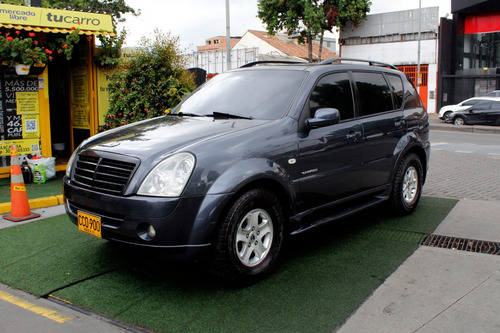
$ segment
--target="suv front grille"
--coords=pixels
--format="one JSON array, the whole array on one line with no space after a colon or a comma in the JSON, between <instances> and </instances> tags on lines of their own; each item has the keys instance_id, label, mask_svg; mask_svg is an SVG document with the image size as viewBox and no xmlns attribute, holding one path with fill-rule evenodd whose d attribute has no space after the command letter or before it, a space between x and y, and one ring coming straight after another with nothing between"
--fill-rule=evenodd
<instances>
[{"instance_id":1,"label":"suv front grille","mask_svg":"<svg viewBox=\"0 0 500 333\"><path fill-rule=\"evenodd\" d=\"M114 194L122 194L130 179L136 167L136 163L116 160L97 156L79 155L76 164L73 177L75 182L79 185L91 188L96 191Z\"/></svg>"}]
</instances>

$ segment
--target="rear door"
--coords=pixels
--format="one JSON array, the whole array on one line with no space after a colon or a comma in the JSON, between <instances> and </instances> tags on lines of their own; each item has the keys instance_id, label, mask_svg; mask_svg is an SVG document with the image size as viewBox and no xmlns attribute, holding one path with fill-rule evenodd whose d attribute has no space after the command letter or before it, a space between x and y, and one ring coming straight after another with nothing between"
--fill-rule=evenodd
<instances>
[{"instance_id":1,"label":"rear door","mask_svg":"<svg viewBox=\"0 0 500 333\"><path fill-rule=\"evenodd\" d=\"M363 171L361 180L362 184L362 189L366 190L381 186L388 183L395 161L395 149L401 137L406 134L406 125L401 107L401 99L393 98L393 90L398 96L402 96L403 84L398 75L385 75L381 72L352 72L357 92L360 116L362 121L363 131Z\"/></svg>"},{"instance_id":2,"label":"rear door","mask_svg":"<svg viewBox=\"0 0 500 333\"><path fill-rule=\"evenodd\" d=\"M487 116L487 124L492 125L500 125L500 102L493 102L491 106L491 109Z\"/></svg>"}]
</instances>

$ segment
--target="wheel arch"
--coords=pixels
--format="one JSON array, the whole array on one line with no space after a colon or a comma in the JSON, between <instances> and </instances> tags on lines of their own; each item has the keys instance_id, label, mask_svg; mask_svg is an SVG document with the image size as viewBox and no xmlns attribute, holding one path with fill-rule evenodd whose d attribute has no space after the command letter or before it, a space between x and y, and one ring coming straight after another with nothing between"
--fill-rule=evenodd
<instances>
[{"instance_id":1,"label":"wheel arch","mask_svg":"<svg viewBox=\"0 0 500 333\"><path fill-rule=\"evenodd\" d=\"M430 143L428 143L428 147L426 147L421 143L415 139L411 139L410 142L414 142L414 144L405 146L404 148L400 148L396 154L397 160L393 167L391 179L392 183L396 174L396 171L404 157L412 153L416 154L420 161L422 165L424 176L423 182L425 183L426 180L429 161Z\"/></svg>"}]
</instances>

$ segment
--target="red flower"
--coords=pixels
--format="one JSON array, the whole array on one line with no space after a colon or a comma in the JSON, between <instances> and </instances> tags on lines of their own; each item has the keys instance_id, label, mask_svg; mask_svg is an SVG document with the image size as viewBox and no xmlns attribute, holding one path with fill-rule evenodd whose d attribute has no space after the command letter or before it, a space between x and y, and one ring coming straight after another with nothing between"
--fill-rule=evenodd
<instances>
[{"instance_id":1,"label":"red flower","mask_svg":"<svg viewBox=\"0 0 500 333\"><path fill-rule=\"evenodd\" d=\"M92 36L87 36L87 40L90 41L92 41Z\"/></svg>"},{"instance_id":2,"label":"red flower","mask_svg":"<svg viewBox=\"0 0 500 333\"><path fill-rule=\"evenodd\" d=\"M10 37L5 38L9 41L12 41L13 39L13 38L9 36Z\"/></svg>"},{"instance_id":3,"label":"red flower","mask_svg":"<svg viewBox=\"0 0 500 333\"><path fill-rule=\"evenodd\" d=\"M17 30L14 32L18 35L22 32L19 31Z\"/></svg>"},{"instance_id":4,"label":"red flower","mask_svg":"<svg viewBox=\"0 0 500 333\"><path fill-rule=\"evenodd\" d=\"M73 26L69 29L73 30L76 30L76 27Z\"/></svg>"},{"instance_id":5,"label":"red flower","mask_svg":"<svg viewBox=\"0 0 500 333\"><path fill-rule=\"evenodd\" d=\"M45 52L50 55L53 53L50 49L45 49Z\"/></svg>"},{"instance_id":6,"label":"red flower","mask_svg":"<svg viewBox=\"0 0 500 333\"><path fill-rule=\"evenodd\" d=\"M29 37L35 37L35 33L30 32L29 35Z\"/></svg>"},{"instance_id":7,"label":"red flower","mask_svg":"<svg viewBox=\"0 0 500 333\"><path fill-rule=\"evenodd\" d=\"M69 45L65 44L61 47L66 48L68 48L68 46Z\"/></svg>"}]
</instances>

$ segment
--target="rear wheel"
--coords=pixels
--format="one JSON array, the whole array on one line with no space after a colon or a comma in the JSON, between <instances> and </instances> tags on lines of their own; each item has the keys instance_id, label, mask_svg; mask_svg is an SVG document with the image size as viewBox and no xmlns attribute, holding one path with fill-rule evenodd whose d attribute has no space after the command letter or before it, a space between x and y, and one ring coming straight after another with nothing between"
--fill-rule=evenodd
<instances>
[{"instance_id":1,"label":"rear wheel","mask_svg":"<svg viewBox=\"0 0 500 333\"><path fill-rule=\"evenodd\" d=\"M276 196L270 191L262 189L253 189L240 196L231 207L217 231L210 268L214 274L225 281L237 284L247 284L259 280L271 270L275 263L280 252L283 239L283 215L280 203Z\"/></svg>"},{"instance_id":2,"label":"rear wheel","mask_svg":"<svg viewBox=\"0 0 500 333\"><path fill-rule=\"evenodd\" d=\"M399 166L395 176L390 201L391 208L396 214L403 215L411 214L417 207L421 195L423 183L423 168L420 160L417 155L411 153L404 157Z\"/></svg>"}]
</instances>

